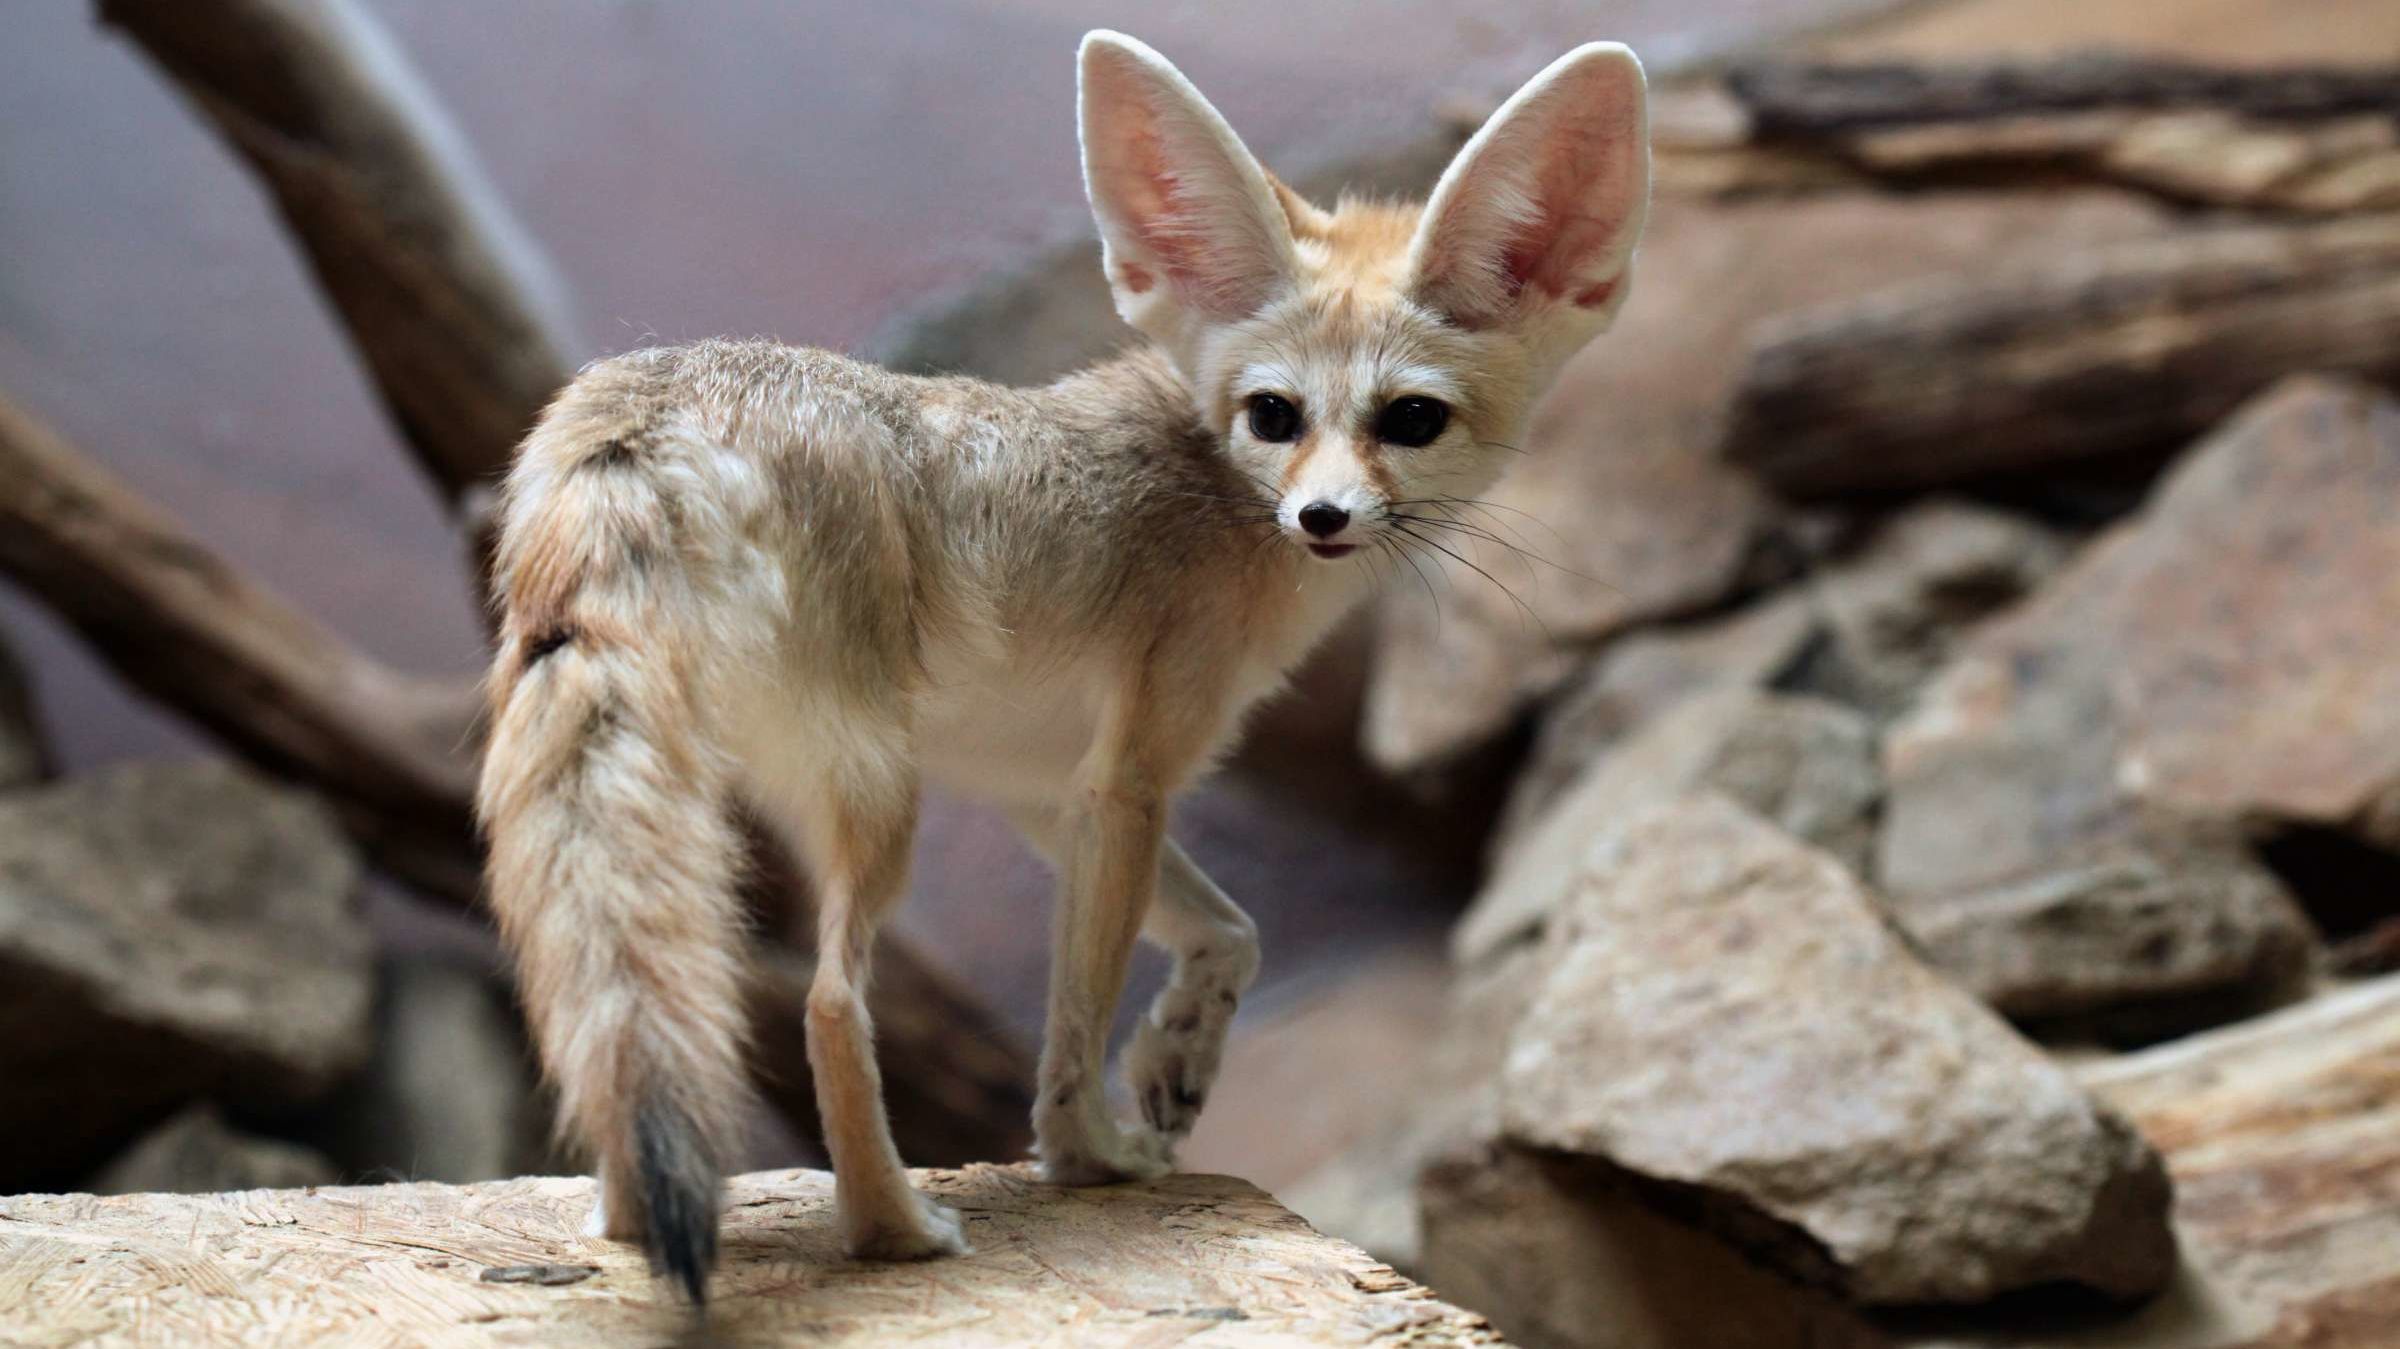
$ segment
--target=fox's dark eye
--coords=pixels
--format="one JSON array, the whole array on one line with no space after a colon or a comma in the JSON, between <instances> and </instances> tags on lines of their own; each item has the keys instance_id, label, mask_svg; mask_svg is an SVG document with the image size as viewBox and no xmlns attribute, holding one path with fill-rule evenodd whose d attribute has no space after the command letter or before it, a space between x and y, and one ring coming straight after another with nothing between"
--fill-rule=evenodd
<instances>
[{"instance_id":1,"label":"fox's dark eye","mask_svg":"<svg viewBox=\"0 0 2400 1349\"><path fill-rule=\"evenodd\" d=\"M1377 420L1375 433L1378 440L1388 444L1412 448L1427 445L1440 436L1446 427L1450 411L1447 405L1435 399L1419 396L1397 398L1385 407Z\"/></svg>"},{"instance_id":2,"label":"fox's dark eye","mask_svg":"<svg viewBox=\"0 0 2400 1349\"><path fill-rule=\"evenodd\" d=\"M1302 421L1298 408L1288 400L1276 394L1263 393L1252 396L1248 405L1248 424L1252 435L1262 441L1278 443L1294 440L1300 433Z\"/></svg>"}]
</instances>

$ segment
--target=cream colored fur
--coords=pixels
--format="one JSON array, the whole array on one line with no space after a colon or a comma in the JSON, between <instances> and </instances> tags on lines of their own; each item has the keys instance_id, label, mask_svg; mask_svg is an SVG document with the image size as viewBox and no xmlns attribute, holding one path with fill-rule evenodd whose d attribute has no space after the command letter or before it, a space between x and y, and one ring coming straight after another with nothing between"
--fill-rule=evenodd
<instances>
[{"instance_id":1,"label":"cream colored fur","mask_svg":"<svg viewBox=\"0 0 2400 1349\"><path fill-rule=\"evenodd\" d=\"M999 805L1060 872L1053 979L1035 1122L1042 1171L1061 1184L1099 1183L1163 1172L1210 1088L1236 1001L1258 967L1254 926L1162 832L1169 803L1227 747L1243 717L1412 544L1406 515L1440 516L1496 478L1540 388L1621 303L1647 197L1640 68L1621 46L1584 46L1543 71L1464 150L1425 209L1349 202L1324 212L1271 179L1182 75L1139 42L1095 32L1079 54L1085 174L1119 311L1154 344L1039 390L895 375L835 355L756 342L712 342L614 357L583 372L530 434L506 487L498 564L503 620L483 795L492 894L568 1133L598 1160L611 1234L640 1237L699 1293L713 1246L717 1180L743 1093L742 942L728 801L742 791L786 822L819 882L820 957L808 1007L810 1051L845 1241L861 1257L916 1258L965 1249L957 1217L911 1191L885 1123L863 991L876 927L902 892L920 782L939 779ZM1117 1121L1102 1086L1106 1034L1137 933L1167 949L1174 969L1122 1061L1142 1122ZM1408 395L1448 405L1447 429L1420 449L1378 442L1379 411ZM1248 402L1270 392L1301 410L1302 434L1273 444L1251 433ZM1329 539L1303 534L1297 512L1314 501L1343 507L1351 521ZM1307 544L1359 547L1329 561Z\"/></svg>"}]
</instances>

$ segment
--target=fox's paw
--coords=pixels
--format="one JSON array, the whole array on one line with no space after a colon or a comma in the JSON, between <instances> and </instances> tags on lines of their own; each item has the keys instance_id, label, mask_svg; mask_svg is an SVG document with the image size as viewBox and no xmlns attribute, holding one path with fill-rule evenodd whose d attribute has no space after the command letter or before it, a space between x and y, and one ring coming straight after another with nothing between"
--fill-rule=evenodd
<instances>
[{"instance_id":1,"label":"fox's paw","mask_svg":"<svg viewBox=\"0 0 2400 1349\"><path fill-rule=\"evenodd\" d=\"M916 1261L970 1253L959 1214L924 1196L910 1192L903 1204L892 1204L873 1214L844 1212L841 1216L846 1251L853 1259L892 1262Z\"/></svg>"},{"instance_id":2,"label":"fox's paw","mask_svg":"<svg viewBox=\"0 0 2400 1349\"><path fill-rule=\"evenodd\" d=\"M1223 1047L1222 1024L1214 1028L1215 1033L1179 1020L1160 1021L1154 1018L1143 1020L1123 1060L1127 1083L1149 1128L1171 1139L1181 1139L1194 1127L1216 1076Z\"/></svg>"},{"instance_id":3,"label":"fox's paw","mask_svg":"<svg viewBox=\"0 0 2400 1349\"><path fill-rule=\"evenodd\" d=\"M1040 1178L1051 1183L1072 1186L1091 1186L1155 1178L1173 1171L1175 1140L1150 1128L1121 1129L1111 1125L1105 1133L1089 1132L1072 1140L1056 1140L1045 1136L1038 1145Z\"/></svg>"}]
</instances>

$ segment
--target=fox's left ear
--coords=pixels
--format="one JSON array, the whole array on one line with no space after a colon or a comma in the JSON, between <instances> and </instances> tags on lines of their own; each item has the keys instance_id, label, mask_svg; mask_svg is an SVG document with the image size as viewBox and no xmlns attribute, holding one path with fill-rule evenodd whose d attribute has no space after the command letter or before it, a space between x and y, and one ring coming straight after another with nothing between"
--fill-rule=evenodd
<instances>
[{"instance_id":1,"label":"fox's left ear","mask_svg":"<svg viewBox=\"0 0 2400 1349\"><path fill-rule=\"evenodd\" d=\"M1235 322L1256 312L1289 283L1295 272L1295 252L1287 217L1265 172L1223 119L1179 71L1148 46L1120 34L1098 30L1085 36L1079 51L1079 117L1085 182L1102 241L1107 277L1119 312L1130 324L1184 351L1195 324Z\"/></svg>"},{"instance_id":2,"label":"fox's left ear","mask_svg":"<svg viewBox=\"0 0 2400 1349\"><path fill-rule=\"evenodd\" d=\"M1409 293L1468 329L1518 325L1564 308L1589 322L1586 334L1610 318L1626 294L1627 271L1647 213L1650 169L1644 74L1632 51L1618 43L1595 43L1576 48L1544 70L1502 105L1452 161L1428 201L1411 249Z\"/></svg>"}]
</instances>

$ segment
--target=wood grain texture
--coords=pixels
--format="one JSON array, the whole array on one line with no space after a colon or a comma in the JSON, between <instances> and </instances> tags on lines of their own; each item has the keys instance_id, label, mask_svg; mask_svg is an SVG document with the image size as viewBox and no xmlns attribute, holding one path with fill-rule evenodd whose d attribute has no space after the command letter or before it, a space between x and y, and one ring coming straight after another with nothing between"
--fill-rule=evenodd
<instances>
[{"instance_id":1,"label":"wood grain texture","mask_svg":"<svg viewBox=\"0 0 2400 1349\"><path fill-rule=\"evenodd\" d=\"M2179 205L2305 216L2350 215L2400 206L2400 67L2221 67L2088 52L2049 60L2001 64L1824 64L1760 61L1735 64L1720 80L1665 90L1654 120L1663 186L1727 197L1900 187L2040 190L2067 184L2136 190Z\"/></svg>"},{"instance_id":2,"label":"wood grain texture","mask_svg":"<svg viewBox=\"0 0 2400 1349\"><path fill-rule=\"evenodd\" d=\"M1501 1342L1481 1317L1446 1304L1347 1243L1321 1235L1246 1181L1191 1174L1135 1185L1076 1190L1036 1184L1023 1168L917 1173L918 1183L965 1214L973 1255L908 1266L845 1261L831 1223L832 1177L816 1171L757 1173L730 1182L725 1249L703 1337L692 1313L651 1277L633 1248L576 1235L592 1197L586 1179L532 1178L463 1187L430 1184L104 1198L85 1195L0 1197L0 1326L12 1345L476 1345L643 1346L692 1341L752 1346L933 1344L1102 1346L1493 1345Z\"/></svg>"}]
</instances>

